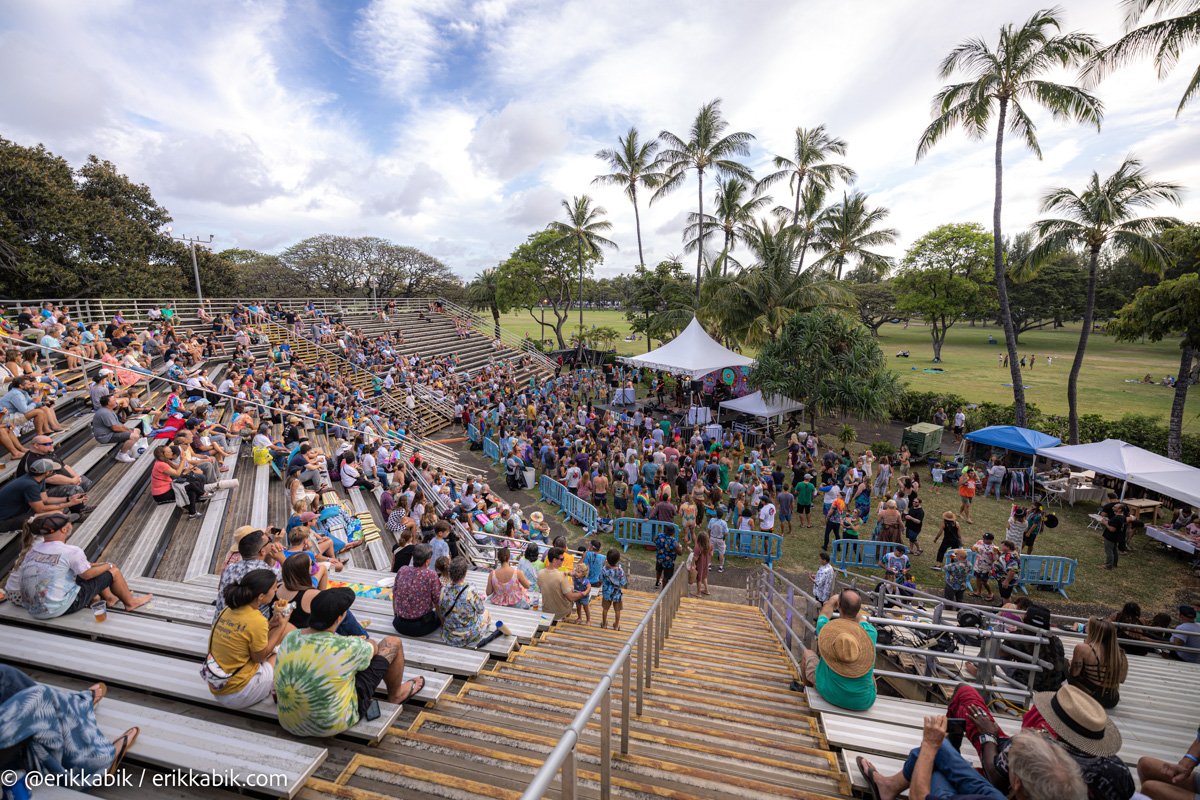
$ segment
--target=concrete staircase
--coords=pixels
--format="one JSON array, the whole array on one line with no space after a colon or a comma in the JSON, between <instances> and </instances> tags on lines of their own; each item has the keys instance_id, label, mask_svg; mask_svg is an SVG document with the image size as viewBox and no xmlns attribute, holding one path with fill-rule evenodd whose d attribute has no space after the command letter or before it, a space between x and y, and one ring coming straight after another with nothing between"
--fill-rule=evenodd
<instances>
[{"instance_id":1,"label":"concrete staircase","mask_svg":"<svg viewBox=\"0 0 1200 800\"><path fill-rule=\"evenodd\" d=\"M791 692L792 669L757 608L686 599L679 609L645 697L643 713L631 720L629 755L612 750L612 791L619 798L790 798L800 800L849 796L850 787L802 694ZM594 600L592 627L561 622L506 661L499 661L411 719L406 729L395 725L375 750L355 753L333 780L311 779L298 796L310 800L336 797L363 800L428 797L518 799L653 600L653 595L626 591L621 632L599 629L599 600ZM599 797L600 728L598 714L578 746L579 796ZM619 726L620 704L614 703L614 734ZM557 782L548 796L559 796Z\"/></svg>"}]
</instances>

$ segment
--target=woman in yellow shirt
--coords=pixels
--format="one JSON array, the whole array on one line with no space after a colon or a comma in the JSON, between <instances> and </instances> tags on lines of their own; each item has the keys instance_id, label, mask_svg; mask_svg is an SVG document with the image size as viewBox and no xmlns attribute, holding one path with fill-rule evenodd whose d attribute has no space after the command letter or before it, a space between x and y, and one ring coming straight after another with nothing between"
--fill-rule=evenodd
<instances>
[{"instance_id":1,"label":"woman in yellow shirt","mask_svg":"<svg viewBox=\"0 0 1200 800\"><path fill-rule=\"evenodd\" d=\"M225 606L214 621L209 650L223 671L232 676L221 689L209 687L217 703L228 708L248 708L267 698L273 689L275 650L285 634L293 629L281 609L275 608L269 622L258 609L276 599L276 574L270 569L256 569L250 571L238 581L227 586L225 592Z\"/></svg>"}]
</instances>

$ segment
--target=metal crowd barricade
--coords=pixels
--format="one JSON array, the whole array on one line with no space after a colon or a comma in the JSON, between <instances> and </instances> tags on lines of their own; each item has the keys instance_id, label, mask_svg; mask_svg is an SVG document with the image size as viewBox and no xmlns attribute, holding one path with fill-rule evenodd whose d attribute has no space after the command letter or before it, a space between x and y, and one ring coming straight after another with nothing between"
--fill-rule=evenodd
<instances>
[{"instance_id":1,"label":"metal crowd barricade","mask_svg":"<svg viewBox=\"0 0 1200 800\"><path fill-rule=\"evenodd\" d=\"M855 568L882 569L881 562L887 554L893 552L898 545L896 543L873 540L849 539L838 539L833 542L830 554L832 565L845 575L850 570ZM899 544L905 554L909 553L909 547Z\"/></svg>"},{"instance_id":2,"label":"metal crowd barricade","mask_svg":"<svg viewBox=\"0 0 1200 800\"><path fill-rule=\"evenodd\" d=\"M485 457L489 458L494 462L500 462L500 457L499 446L497 442L489 437L484 437L482 444L482 451Z\"/></svg>"},{"instance_id":3,"label":"metal crowd barricade","mask_svg":"<svg viewBox=\"0 0 1200 800\"><path fill-rule=\"evenodd\" d=\"M653 546L655 537L664 530L669 529L678 536L678 528L674 523L652 520L623 517L614 521L614 536L626 552L630 545L640 545Z\"/></svg>"},{"instance_id":4,"label":"metal crowd barricade","mask_svg":"<svg viewBox=\"0 0 1200 800\"><path fill-rule=\"evenodd\" d=\"M782 557L783 536L774 532L752 531L734 529L729 532L726 551L726 557L734 557L753 558L762 560L769 566Z\"/></svg>"},{"instance_id":5,"label":"metal crowd barricade","mask_svg":"<svg viewBox=\"0 0 1200 800\"><path fill-rule=\"evenodd\" d=\"M468 423L467 436L469 441L477 444L481 444L481 434L479 428L473 423Z\"/></svg>"}]
</instances>

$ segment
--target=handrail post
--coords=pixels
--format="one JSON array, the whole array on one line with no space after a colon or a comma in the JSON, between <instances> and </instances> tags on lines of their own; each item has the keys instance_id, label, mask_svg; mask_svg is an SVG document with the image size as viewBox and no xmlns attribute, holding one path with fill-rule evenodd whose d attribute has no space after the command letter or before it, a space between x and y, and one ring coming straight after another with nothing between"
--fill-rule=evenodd
<instances>
[{"instance_id":1,"label":"handrail post","mask_svg":"<svg viewBox=\"0 0 1200 800\"><path fill-rule=\"evenodd\" d=\"M574 800L576 784L576 748L573 746L568 752L562 765L560 779L560 797L563 800Z\"/></svg>"},{"instance_id":2,"label":"handrail post","mask_svg":"<svg viewBox=\"0 0 1200 800\"><path fill-rule=\"evenodd\" d=\"M647 632L644 627L639 637L637 647L637 671L636 694L636 712L639 717L643 714L643 697L644 675L644 668L646 660Z\"/></svg>"},{"instance_id":3,"label":"handrail post","mask_svg":"<svg viewBox=\"0 0 1200 800\"><path fill-rule=\"evenodd\" d=\"M601 704L601 738L600 761L600 800L609 800L611 796L611 750L612 728L612 694L611 687L606 691Z\"/></svg>"},{"instance_id":4,"label":"handrail post","mask_svg":"<svg viewBox=\"0 0 1200 800\"><path fill-rule=\"evenodd\" d=\"M630 705L631 689L630 684L632 679L631 670L632 655L626 657L622 668L621 733L620 752L627 755L629 751L630 721Z\"/></svg>"}]
</instances>

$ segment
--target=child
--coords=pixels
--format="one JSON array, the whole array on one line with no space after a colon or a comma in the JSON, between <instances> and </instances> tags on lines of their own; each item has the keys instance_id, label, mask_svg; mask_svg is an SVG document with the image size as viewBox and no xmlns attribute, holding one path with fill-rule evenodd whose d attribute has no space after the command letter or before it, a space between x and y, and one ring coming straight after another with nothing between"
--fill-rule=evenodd
<instances>
[{"instance_id":1,"label":"child","mask_svg":"<svg viewBox=\"0 0 1200 800\"><path fill-rule=\"evenodd\" d=\"M696 573L697 592L701 595L709 595L708 581L713 549L710 537L706 531L699 531L696 536L696 545L692 555Z\"/></svg>"},{"instance_id":2,"label":"child","mask_svg":"<svg viewBox=\"0 0 1200 800\"><path fill-rule=\"evenodd\" d=\"M621 551L615 547L608 550L606 558L606 564L601 571L602 621L601 628L607 628L607 618L610 607L614 609L614 621L613 630L620 630L620 620L623 596L623 588L628 584L624 569L620 565Z\"/></svg>"},{"instance_id":3,"label":"child","mask_svg":"<svg viewBox=\"0 0 1200 800\"><path fill-rule=\"evenodd\" d=\"M969 594L973 597L983 597L983 591L987 591L986 600L993 601L994 597L989 585L989 580L994 566L1000 555L999 550L994 543L994 533L986 532L983 536L972 548L976 555L974 567L975 591Z\"/></svg>"},{"instance_id":4,"label":"child","mask_svg":"<svg viewBox=\"0 0 1200 800\"><path fill-rule=\"evenodd\" d=\"M859 531L862 525L862 519L857 510L850 516L849 521L844 523L841 538L858 540L859 536Z\"/></svg>"},{"instance_id":5,"label":"child","mask_svg":"<svg viewBox=\"0 0 1200 800\"><path fill-rule=\"evenodd\" d=\"M450 560L449 556L442 556L435 561L434 566L434 571L438 576L443 586L448 585L449 581L449 574Z\"/></svg>"},{"instance_id":6,"label":"child","mask_svg":"<svg viewBox=\"0 0 1200 800\"><path fill-rule=\"evenodd\" d=\"M575 622L590 626L590 599L591 583L588 579L588 567L582 560L576 564L573 575L573 591L578 592L584 592L583 596L576 601L575 605L577 614Z\"/></svg>"},{"instance_id":7,"label":"child","mask_svg":"<svg viewBox=\"0 0 1200 800\"><path fill-rule=\"evenodd\" d=\"M690 547L696 532L697 524L698 508L690 495L687 495L679 508L679 512L682 518L682 525L684 540Z\"/></svg>"},{"instance_id":8,"label":"child","mask_svg":"<svg viewBox=\"0 0 1200 800\"><path fill-rule=\"evenodd\" d=\"M600 553L601 543L599 539L592 539L589 543L589 549L584 555L582 563L587 567L587 574L589 583L593 586L599 585L601 580L601 573L605 560L604 556Z\"/></svg>"}]
</instances>

